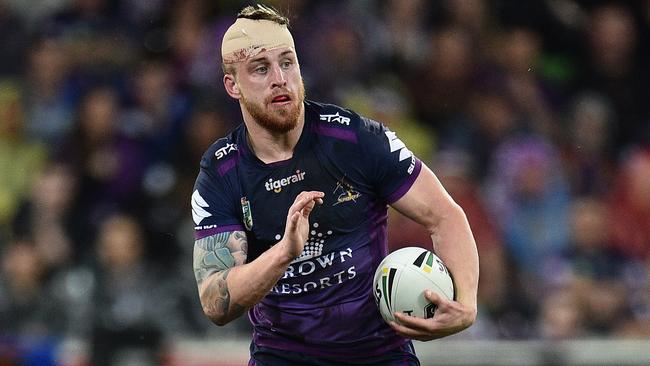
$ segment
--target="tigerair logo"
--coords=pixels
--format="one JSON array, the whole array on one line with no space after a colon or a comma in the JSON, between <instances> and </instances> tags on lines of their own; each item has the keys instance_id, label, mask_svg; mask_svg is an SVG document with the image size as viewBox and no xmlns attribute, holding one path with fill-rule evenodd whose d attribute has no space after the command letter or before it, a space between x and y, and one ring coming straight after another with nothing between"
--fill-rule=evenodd
<instances>
[{"instance_id":1,"label":"tigerair logo","mask_svg":"<svg viewBox=\"0 0 650 366\"><path fill-rule=\"evenodd\" d=\"M375 290L375 297L377 303L383 299L390 313L393 313L392 304L392 291L394 283L395 276L397 272L396 268L383 267L382 270L381 281L377 281L377 287Z\"/></svg>"},{"instance_id":2,"label":"tigerair logo","mask_svg":"<svg viewBox=\"0 0 650 366\"><path fill-rule=\"evenodd\" d=\"M265 189L268 191L272 191L279 194L282 190L282 188L294 183L301 181L305 179L306 172L301 172L300 170L296 170L295 174L280 179L274 180L271 177L265 184Z\"/></svg>"}]
</instances>

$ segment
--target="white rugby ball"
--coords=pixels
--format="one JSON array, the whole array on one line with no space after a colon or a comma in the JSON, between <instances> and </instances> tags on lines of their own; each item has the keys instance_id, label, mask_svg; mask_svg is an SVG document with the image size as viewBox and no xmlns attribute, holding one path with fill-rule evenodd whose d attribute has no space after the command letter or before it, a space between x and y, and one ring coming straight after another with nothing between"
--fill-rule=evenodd
<instances>
[{"instance_id":1,"label":"white rugby ball","mask_svg":"<svg viewBox=\"0 0 650 366\"><path fill-rule=\"evenodd\" d=\"M396 320L393 315L396 312L404 313L421 318L431 318L435 315L436 306L425 298L424 291L429 289L450 300L454 298L454 285L448 270L442 260L429 250L417 247L406 247L391 253L384 258L376 270L373 283L375 300L383 319L387 322Z\"/></svg>"}]
</instances>

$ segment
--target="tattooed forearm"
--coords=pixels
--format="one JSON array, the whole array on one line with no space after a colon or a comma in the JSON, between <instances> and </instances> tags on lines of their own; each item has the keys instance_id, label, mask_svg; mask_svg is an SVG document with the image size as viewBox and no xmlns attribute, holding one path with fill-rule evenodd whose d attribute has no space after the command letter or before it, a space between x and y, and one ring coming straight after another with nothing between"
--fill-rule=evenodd
<instances>
[{"instance_id":1,"label":"tattooed forearm","mask_svg":"<svg viewBox=\"0 0 650 366\"><path fill-rule=\"evenodd\" d=\"M222 271L244 263L247 256L247 240L245 234L240 231L222 233L196 240L194 249L193 266L196 279L199 286L206 278L214 273Z\"/></svg>"},{"instance_id":2,"label":"tattooed forearm","mask_svg":"<svg viewBox=\"0 0 650 366\"><path fill-rule=\"evenodd\" d=\"M227 279L230 269L235 266L243 264L246 260L247 254L247 240L245 234L239 231L218 234L204 238L195 241L193 264L194 271L200 294L201 300L205 313L214 321L218 323L224 323L241 315L246 308L231 302Z\"/></svg>"},{"instance_id":3,"label":"tattooed forearm","mask_svg":"<svg viewBox=\"0 0 650 366\"><path fill-rule=\"evenodd\" d=\"M205 314L217 324L222 325L240 316L245 312L246 308L236 303L231 303L230 295L227 283L227 279L230 269L226 269L207 280L205 289L201 298Z\"/></svg>"},{"instance_id":4,"label":"tattooed forearm","mask_svg":"<svg viewBox=\"0 0 650 366\"><path fill-rule=\"evenodd\" d=\"M227 277L230 269L226 269L214 277L211 281L206 284L204 309L207 314L227 314L230 302L230 296L227 285Z\"/></svg>"}]
</instances>

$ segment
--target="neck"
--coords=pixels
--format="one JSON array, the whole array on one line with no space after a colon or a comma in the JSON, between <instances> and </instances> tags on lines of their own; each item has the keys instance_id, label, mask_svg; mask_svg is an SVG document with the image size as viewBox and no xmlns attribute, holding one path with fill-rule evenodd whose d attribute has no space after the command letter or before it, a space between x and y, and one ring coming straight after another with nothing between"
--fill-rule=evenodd
<instances>
[{"instance_id":1,"label":"neck","mask_svg":"<svg viewBox=\"0 0 650 366\"><path fill-rule=\"evenodd\" d=\"M279 133L271 131L259 125L248 113L244 113L244 119L247 130L247 136L249 145L255 155L263 162L267 164L290 159L293 155L294 150L302 133L305 121L304 116L304 107L303 107L298 118L295 128L285 133Z\"/></svg>"}]
</instances>

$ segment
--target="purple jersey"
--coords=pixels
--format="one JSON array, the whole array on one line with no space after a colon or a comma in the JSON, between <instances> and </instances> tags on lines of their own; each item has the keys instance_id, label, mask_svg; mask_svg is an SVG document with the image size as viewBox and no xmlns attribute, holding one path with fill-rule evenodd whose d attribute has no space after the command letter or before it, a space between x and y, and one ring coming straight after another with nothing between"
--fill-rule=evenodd
<instances>
[{"instance_id":1,"label":"purple jersey","mask_svg":"<svg viewBox=\"0 0 650 366\"><path fill-rule=\"evenodd\" d=\"M192 198L192 209L197 239L225 231L244 230L248 239L248 261L252 261L282 238L288 210L297 195L302 191L316 190L325 192L324 205L317 206L310 216L310 235L301 255L292 262L283 276L264 299L248 312L254 328L253 340L258 346L297 351L328 358L366 357L380 354L407 341L395 333L382 319L374 302L372 283L375 269L387 253L387 205L401 198L412 185L421 170L421 163L389 129L378 123L336 106L305 101L305 126L291 159L270 164L263 163L251 151L247 143L245 126L241 125L226 137L219 140L204 155Z\"/></svg>"}]
</instances>

